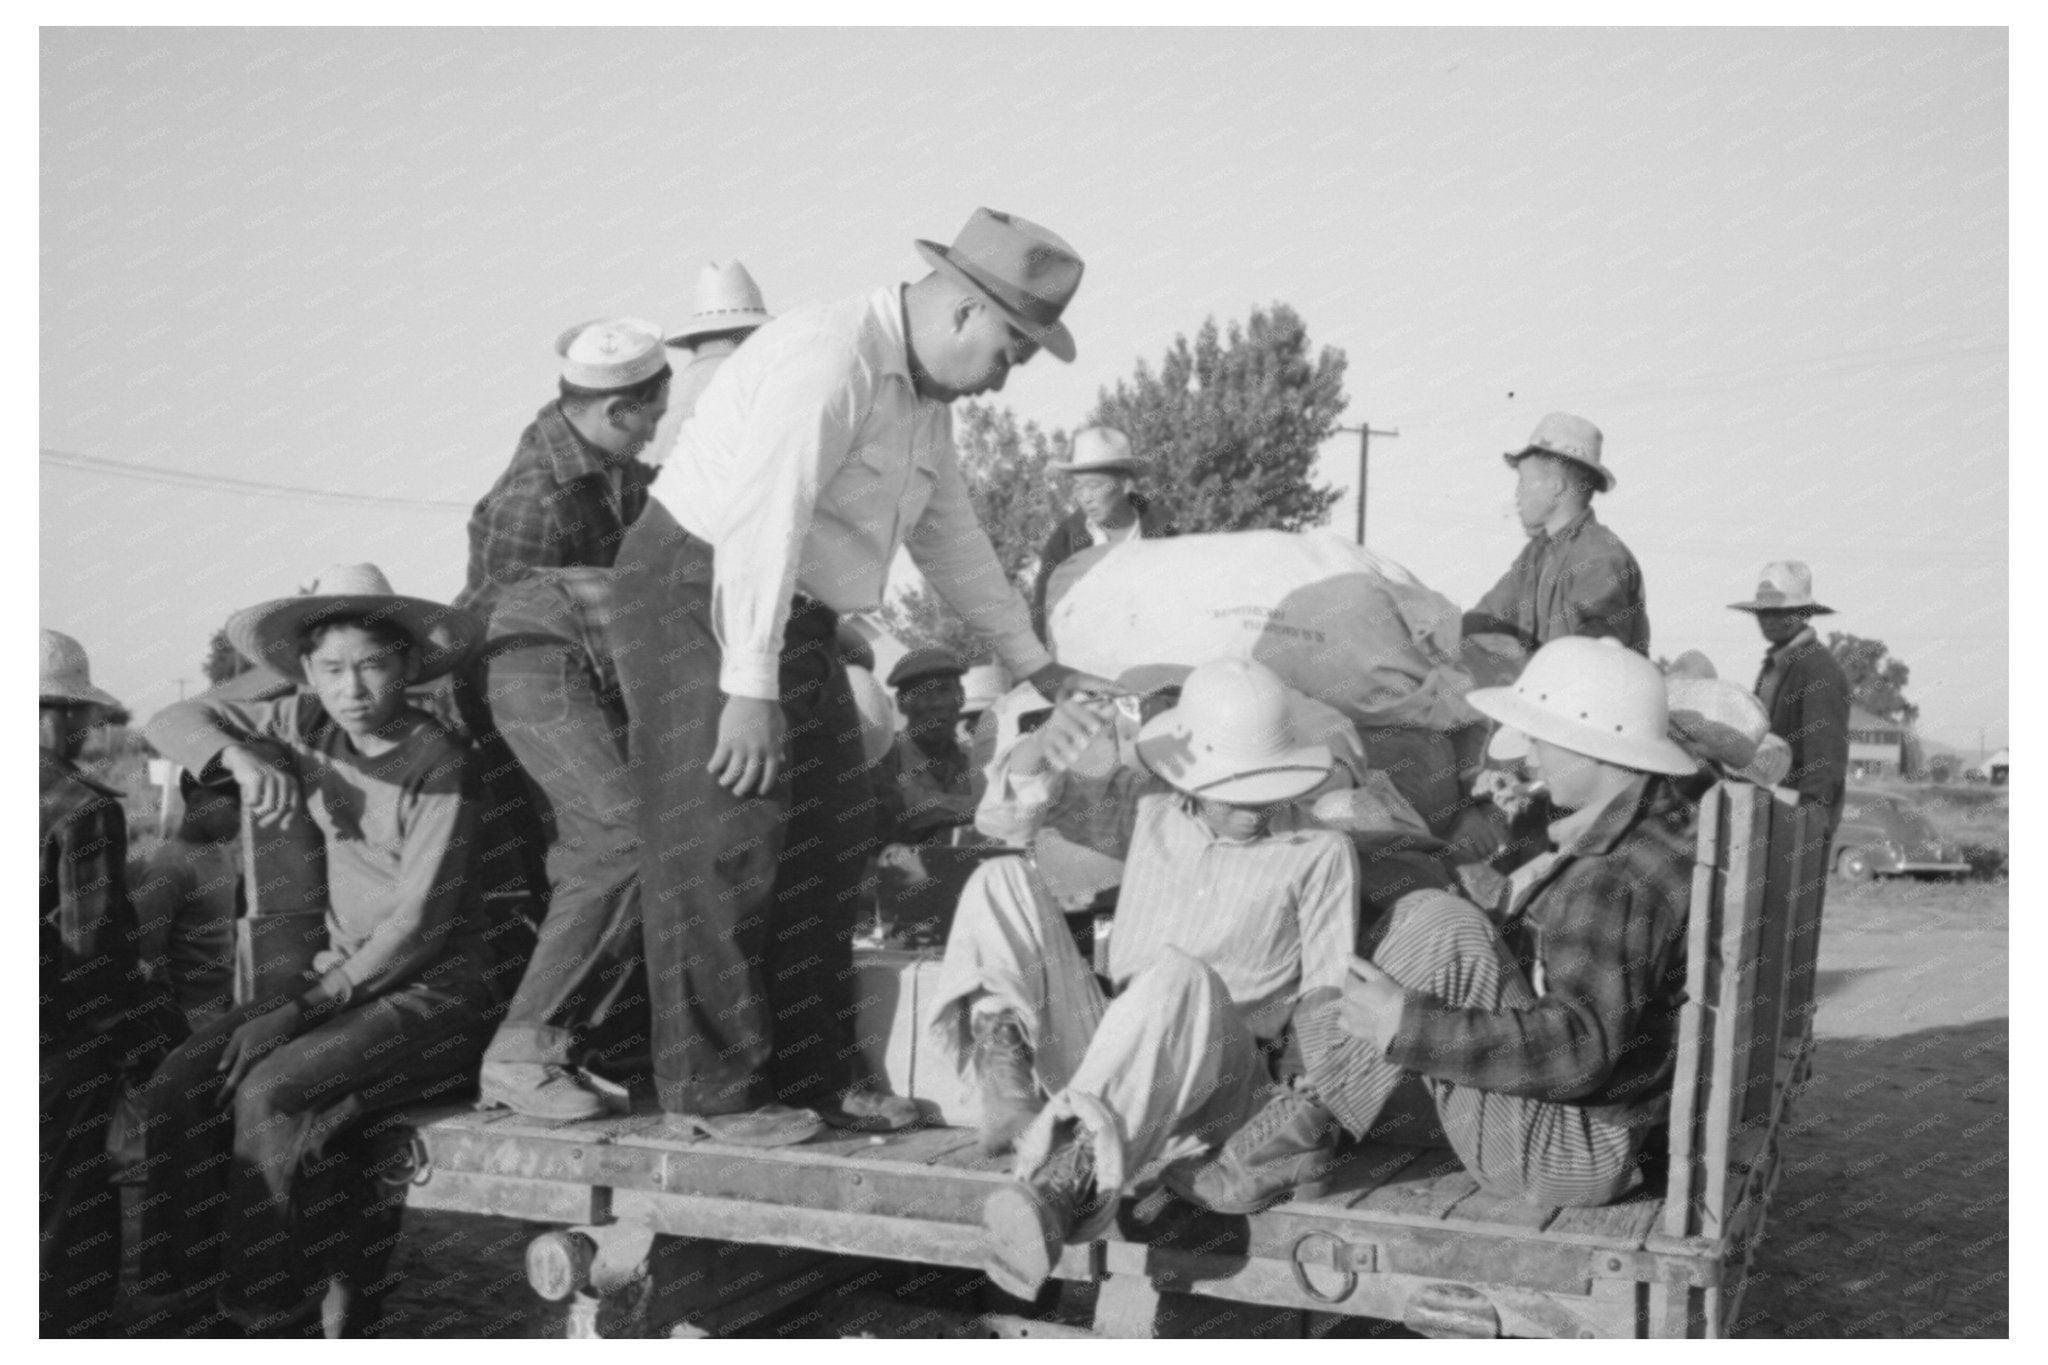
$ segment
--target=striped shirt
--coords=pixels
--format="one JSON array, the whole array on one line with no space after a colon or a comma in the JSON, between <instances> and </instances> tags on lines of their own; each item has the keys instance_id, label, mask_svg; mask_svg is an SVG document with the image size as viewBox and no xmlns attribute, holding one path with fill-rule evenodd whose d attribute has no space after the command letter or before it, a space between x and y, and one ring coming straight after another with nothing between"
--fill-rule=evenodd
<instances>
[{"instance_id":1,"label":"striped shirt","mask_svg":"<svg viewBox=\"0 0 2048 1365\"><path fill-rule=\"evenodd\" d=\"M989 786L976 816L979 829L1003 841L1027 846L1039 826L1049 824L1070 839L1126 861L1108 955L1109 976L1118 989L1175 948L1214 968L1253 1032L1264 1039L1278 1036L1305 990L1341 986L1356 939L1357 858L1351 841L1337 832L1312 828L1275 829L1247 842L1215 836L1189 799L1155 777L1120 765L1101 779L1074 773L1013 774L1007 755L991 766Z\"/></svg>"}]
</instances>

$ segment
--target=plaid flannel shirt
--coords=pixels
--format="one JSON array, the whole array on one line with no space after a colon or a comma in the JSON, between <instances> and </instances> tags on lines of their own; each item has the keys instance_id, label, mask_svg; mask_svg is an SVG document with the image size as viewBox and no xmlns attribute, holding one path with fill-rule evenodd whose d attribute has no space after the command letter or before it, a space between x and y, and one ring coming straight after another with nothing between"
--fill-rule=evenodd
<instances>
[{"instance_id":1,"label":"plaid flannel shirt","mask_svg":"<svg viewBox=\"0 0 2048 1365\"><path fill-rule=\"evenodd\" d=\"M476 507L468 526L470 553L466 586L453 605L486 616L501 590L538 568L613 565L626 529L644 512L655 471L635 458L611 464L570 425L557 400L546 405L524 431L509 467Z\"/></svg>"},{"instance_id":2,"label":"plaid flannel shirt","mask_svg":"<svg viewBox=\"0 0 2048 1365\"><path fill-rule=\"evenodd\" d=\"M1386 1056L1405 1069L1476 1088L1600 1109L1618 1123L1653 1122L1662 1115L1672 1072L1686 965L1685 936L1694 860L1695 812L1665 778L1644 775L1590 819L1516 895L1501 933L1540 998L1532 1008L1491 1011L1455 1008L1427 994L1410 993Z\"/></svg>"}]
</instances>

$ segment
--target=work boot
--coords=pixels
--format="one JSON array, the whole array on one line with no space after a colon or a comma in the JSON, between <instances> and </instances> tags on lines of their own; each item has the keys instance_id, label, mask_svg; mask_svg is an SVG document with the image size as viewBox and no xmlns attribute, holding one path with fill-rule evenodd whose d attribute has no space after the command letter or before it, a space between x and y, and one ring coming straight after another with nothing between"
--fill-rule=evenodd
<instances>
[{"instance_id":1,"label":"work boot","mask_svg":"<svg viewBox=\"0 0 2048 1365\"><path fill-rule=\"evenodd\" d=\"M989 1195L983 1209L983 1224L987 1239L984 1258L986 1275L1003 1291L1026 1300L1035 1299L1057 1263L1061 1249L1077 1226L1100 1210L1105 1197L1095 1188L1094 1152L1089 1135L1077 1124L1028 1180L1015 1180Z\"/></svg>"},{"instance_id":2,"label":"work boot","mask_svg":"<svg viewBox=\"0 0 2048 1365\"><path fill-rule=\"evenodd\" d=\"M1011 1010L977 1013L972 1017L973 1041L971 1067L977 1079L981 1103L980 1144L984 1153L994 1155L1010 1150L1016 1138L1041 1111L1045 1102L1035 1078L1033 1053L1019 1020Z\"/></svg>"},{"instance_id":3,"label":"work boot","mask_svg":"<svg viewBox=\"0 0 2048 1365\"><path fill-rule=\"evenodd\" d=\"M890 1094L866 1086L855 1086L814 1107L826 1124L838 1129L862 1132L896 1132L918 1125L924 1117L915 1100Z\"/></svg>"},{"instance_id":4,"label":"work boot","mask_svg":"<svg viewBox=\"0 0 2048 1365\"><path fill-rule=\"evenodd\" d=\"M595 1118L606 1111L606 1101L583 1078L576 1069L556 1064L485 1060L479 1075L479 1108L506 1107L523 1116L560 1121L574 1121Z\"/></svg>"},{"instance_id":5,"label":"work boot","mask_svg":"<svg viewBox=\"0 0 2048 1365\"><path fill-rule=\"evenodd\" d=\"M1293 1196L1312 1197L1321 1191L1321 1181L1330 1169L1341 1130L1335 1116L1308 1092L1281 1088L1210 1160L1178 1163L1163 1173L1162 1180L1176 1195L1200 1207L1224 1214L1258 1213Z\"/></svg>"},{"instance_id":6,"label":"work boot","mask_svg":"<svg viewBox=\"0 0 2048 1365\"><path fill-rule=\"evenodd\" d=\"M703 1115L671 1112L664 1116L664 1127L672 1134L693 1139L705 1139L730 1145L768 1148L792 1145L806 1141L824 1129L824 1123L819 1114L810 1109L798 1109L778 1104L768 1104L752 1110L716 1115Z\"/></svg>"}]
</instances>

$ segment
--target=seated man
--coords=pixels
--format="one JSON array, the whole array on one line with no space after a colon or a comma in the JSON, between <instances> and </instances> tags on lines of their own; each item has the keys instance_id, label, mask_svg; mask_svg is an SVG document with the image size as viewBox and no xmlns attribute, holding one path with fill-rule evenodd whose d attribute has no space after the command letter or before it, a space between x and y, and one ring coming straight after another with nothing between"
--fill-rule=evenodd
<instances>
[{"instance_id":1,"label":"seated man","mask_svg":"<svg viewBox=\"0 0 2048 1365\"><path fill-rule=\"evenodd\" d=\"M1107 964L1111 990L1105 991L1080 956L1045 886L1023 858L991 860L969 882L956 914L927 1027L954 1056L966 1053L983 1095L983 1145L992 1152L1018 1142L1017 1181L990 1197L985 1210L989 1273L1006 1291L1032 1298L1050 1272L1063 1242L1087 1240L1107 1221L1122 1188L1177 1135L1221 1136L1248 1119L1268 1070L1262 1049L1280 1038L1305 987L1334 991L1355 934L1356 855L1344 835L1322 829L1274 830L1275 814L1325 781L1334 762L1328 745L1298 742L1285 685L1263 665L1232 661L1207 665L1189 674L1178 705L1152 718L1138 734L1137 753L1156 778L1121 764L1090 781L1080 761L1110 721L1113 703L1071 698L996 765L978 819L984 832L1023 845L1041 822L1056 822L1078 840L1125 856L1124 880Z\"/></svg>"},{"instance_id":2,"label":"seated man","mask_svg":"<svg viewBox=\"0 0 2048 1365\"><path fill-rule=\"evenodd\" d=\"M955 828L972 824L977 802L972 764L957 735L965 699L962 679L967 669L954 652L941 646L912 649L891 669L887 680L906 725L884 762L884 771L892 778L903 809L891 837L900 843L945 842Z\"/></svg>"},{"instance_id":3,"label":"seated man","mask_svg":"<svg viewBox=\"0 0 2048 1365\"><path fill-rule=\"evenodd\" d=\"M233 616L227 635L241 653L310 685L312 692L250 703L203 697L166 708L146 728L151 742L204 779L230 774L258 824L311 818L323 837L328 895L327 941L300 991L236 1007L171 1053L143 1092L149 1148L143 1271L145 1286L211 1289L232 1329L297 1330L321 1307L329 1336L360 1329L359 1296L372 1297L395 1238L400 1195L372 1183L361 1155L365 1114L466 1089L490 1034L489 1015L517 977L497 970L489 933L465 911L465 874L475 836L474 775L447 733L405 701L405 685L455 668L482 636L471 614L392 592L380 571L363 564L325 573L310 594L268 602Z\"/></svg>"},{"instance_id":4,"label":"seated man","mask_svg":"<svg viewBox=\"0 0 2048 1365\"><path fill-rule=\"evenodd\" d=\"M1633 1189L1645 1136L1667 1111L1685 969L1685 931L1694 858L1693 811L1671 780L1695 772L1695 762L1667 737L1666 687L1656 666L1615 640L1565 637L1542 647L1512 688L1480 688L1468 698L1479 711L1511 727L1495 735L1496 757L1530 756L1557 807L1572 813L1550 826L1552 848L1515 871L1501 929L1468 902L1439 889L1406 894L1365 932L1371 960L1355 959L1342 990L1303 1004L1295 1019L1310 1086L1276 1093L1211 1163L1169 1171L1167 1185L1194 1203L1222 1212L1253 1213L1319 1183L1339 1127L1356 1137L1373 1128L1404 1077L1420 1076L1449 1144L1474 1176L1490 1189L1543 1204L1596 1205Z\"/></svg>"}]
</instances>

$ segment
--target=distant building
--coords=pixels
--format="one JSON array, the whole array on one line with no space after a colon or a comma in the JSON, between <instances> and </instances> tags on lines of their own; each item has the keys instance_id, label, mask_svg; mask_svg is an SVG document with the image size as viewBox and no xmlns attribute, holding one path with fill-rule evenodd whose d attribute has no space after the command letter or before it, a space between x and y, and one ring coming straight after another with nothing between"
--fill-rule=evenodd
<instances>
[{"instance_id":1,"label":"distant building","mask_svg":"<svg viewBox=\"0 0 2048 1365\"><path fill-rule=\"evenodd\" d=\"M1852 781L1898 776L1904 771L1907 731L1903 725L1880 717L1860 706L1852 704L1849 723L1849 776Z\"/></svg>"}]
</instances>

